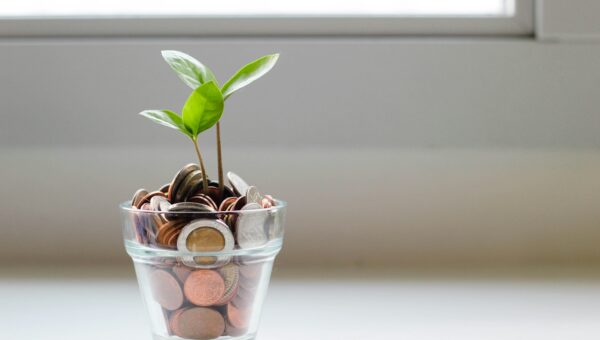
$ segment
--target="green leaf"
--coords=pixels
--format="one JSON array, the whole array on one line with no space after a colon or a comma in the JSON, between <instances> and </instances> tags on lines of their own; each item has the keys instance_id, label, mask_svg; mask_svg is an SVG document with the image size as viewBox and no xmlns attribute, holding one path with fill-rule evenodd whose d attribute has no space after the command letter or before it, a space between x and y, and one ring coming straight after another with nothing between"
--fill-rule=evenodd
<instances>
[{"instance_id":1,"label":"green leaf","mask_svg":"<svg viewBox=\"0 0 600 340\"><path fill-rule=\"evenodd\" d=\"M272 69L277 61L280 54L273 54L264 56L244 66L224 84L221 90L225 99L226 99L234 92L244 87L258 79L264 75Z\"/></svg>"},{"instance_id":2,"label":"green leaf","mask_svg":"<svg viewBox=\"0 0 600 340\"><path fill-rule=\"evenodd\" d=\"M183 122L185 126L192 134L192 138L195 138L199 133L212 127L220 118L223 112L224 104L224 100L220 90L213 80L202 85L192 92L188 98L183 108L182 113Z\"/></svg>"},{"instance_id":3,"label":"green leaf","mask_svg":"<svg viewBox=\"0 0 600 340\"><path fill-rule=\"evenodd\" d=\"M168 110L145 110L139 113L139 114L161 125L169 127L178 130L191 137L191 133L185 126L181 117L172 111Z\"/></svg>"},{"instance_id":4,"label":"green leaf","mask_svg":"<svg viewBox=\"0 0 600 340\"><path fill-rule=\"evenodd\" d=\"M184 83L193 89L195 89L201 85L210 81L216 81L216 77L210 69L191 56L179 51L169 50L165 50L161 52L164 59Z\"/></svg>"}]
</instances>

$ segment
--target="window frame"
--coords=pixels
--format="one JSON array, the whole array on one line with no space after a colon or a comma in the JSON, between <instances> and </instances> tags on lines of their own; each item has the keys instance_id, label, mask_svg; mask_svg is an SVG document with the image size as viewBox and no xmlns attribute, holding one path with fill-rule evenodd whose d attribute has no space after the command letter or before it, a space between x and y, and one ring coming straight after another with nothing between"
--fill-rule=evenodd
<instances>
[{"instance_id":1,"label":"window frame","mask_svg":"<svg viewBox=\"0 0 600 340\"><path fill-rule=\"evenodd\" d=\"M0 37L86 37L90 36L113 37L142 37L147 36L160 37L245 36L451 36L456 35L479 36L534 36L534 0L515 0L515 14L510 17L478 16L443 16L435 17L413 16L333 16L329 17L299 16L239 16L234 17L220 16L189 16L90 18L67 18L63 17L49 18L0 18Z\"/></svg>"}]
</instances>

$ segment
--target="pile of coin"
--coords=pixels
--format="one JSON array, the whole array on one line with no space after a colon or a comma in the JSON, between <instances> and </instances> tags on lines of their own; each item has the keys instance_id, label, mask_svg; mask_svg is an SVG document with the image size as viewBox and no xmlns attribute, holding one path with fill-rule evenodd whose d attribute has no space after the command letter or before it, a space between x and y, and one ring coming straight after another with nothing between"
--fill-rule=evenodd
<instances>
[{"instance_id":1,"label":"pile of coin","mask_svg":"<svg viewBox=\"0 0 600 340\"><path fill-rule=\"evenodd\" d=\"M162 307L165 318L165 323L168 333L185 339L214 339L224 335L237 336L245 334L248 330L252 316L254 298L261 281L262 271L262 263L239 265L232 262L217 269L192 269L185 265L177 264L161 267L151 266L147 267L147 279L149 283L152 299Z\"/></svg>"},{"instance_id":2,"label":"pile of coin","mask_svg":"<svg viewBox=\"0 0 600 340\"><path fill-rule=\"evenodd\" d=\"M204 188L201 170L196 164L188 164L178 171L171 182L154 191L140 189L134 194L131 204L135 237L140 244L151 247L177 250L182 253L174 257L161 259L153 263L144 264L144 271L151 293L151 297L161 308L165 316L165 328L169 334L186 339L214 339L224 335L234 337L246 334L250 325L255 297L261 283L263 262L255 258L244 261L242 256L233 257L230 252L235 249L249 249L263 246L271 240L282 236L280 217L273 208L277 203L271 196L261 194L256 187L248 185L242 178L230 171L227 175L230 186L224 185L220 188L217 182L209 181L208 186ZM191 253L209 253L200 255Z\"/></svg>"},{"instance_id":3,"label":"pile of coin","mask_svg":"<svg viewBox=\"0 0 600 340\"><path fill-rule=\"evenodd\" d=\"M136 214L134 224L137 241L144 245L163 248L197 252L214 251L229 251L236 247L243 248L259 247L280 234L275 214L262 208L270 208L277 204L271 195L262 195L255 186L250 186L239 176L229 171L227 175L231 187L224 184L220 190L218 182L209 181L207 188L204 188L201 169L195 164L188 164L178 171L171 182L164 185L158 190L150 192L141 188L134 194L131 208L149 212Z\"/></svg>"}]
</instances>

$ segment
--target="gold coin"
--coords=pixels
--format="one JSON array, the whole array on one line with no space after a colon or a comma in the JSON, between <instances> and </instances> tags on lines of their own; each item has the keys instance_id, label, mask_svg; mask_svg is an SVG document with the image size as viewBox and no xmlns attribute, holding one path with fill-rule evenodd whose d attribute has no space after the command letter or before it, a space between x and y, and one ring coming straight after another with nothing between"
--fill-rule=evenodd
<instances>
[{"instance_id":1,"label":"gold coin","mask_svg":"<svg viewBox=\"0 0 600 340\"><path fill-rule=\"evenodd\" d=\"M201 227L192 231L188 236L186 240L186 245L189 251L197 252L208 251L217 251L222 250L225 244L225 239L222 233L217 230L213 228L207 227Z\"/></svg>"}]
</instances>

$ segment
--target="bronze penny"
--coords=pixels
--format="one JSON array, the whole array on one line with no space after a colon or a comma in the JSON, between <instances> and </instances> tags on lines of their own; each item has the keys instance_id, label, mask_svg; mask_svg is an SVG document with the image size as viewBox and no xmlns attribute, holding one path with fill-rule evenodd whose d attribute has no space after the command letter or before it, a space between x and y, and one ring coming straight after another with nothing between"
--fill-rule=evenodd
<instances>
[{"instance_id":1,"label":"bronze penny","mask_svg":"<svg viewBox=\"0 0 600 340\"><path fill-rule=\"evenodd\" d=\"M179 170L171 182L167 194L168 199L171 203L175 203L175 194L183 180L193 171L200 170L199 166L195 164L191 163L185 166Z\"/></svg>"},{"instance_id":2,"label":"bronze penny","mask_svg":"<svg viewBox=\"0 0 600 340\"><path fill-rule=\"evenodd\" d=\"M192 303L199 306L209 306L214 304L220 300L225 291L225 284L223 278L217 272L212 270L201 269L193 272L189 275L184 284L184 293L188 300Z\"/></svg>"},{"instance_id":3,"label":"bronze penny","mask_svg":"<svg viewBox=\"0 0 600 340\"><path fill-rule=\"evenodd\" d=\"M174 334L182 338L189 339L206 340L215 339L222 335L225 329L225 323L224 319L220 313L210 308L193 307L174 314L171 320L171 324Z\"/></svg>"},{"instance_id":4,"label":"bronze penny","mask_svg":"<svg viewBox=\"0 0 600 340\"><path fill-rule=\"evenodd\" d=\"M154 270L150 275L149 279L154 300L164 308L171 311L180 308L184 301L183 294L180 285L173 275L164 270Z\"/></svg>"},{"instance_id":5,"label":"bronze penny","mask_svg":"<svg viewBox=\"0 0 600 340\"><path fill-rule=\"evenodd\" d=\"M240 329L244 329L249 326L250 312L249 310L246 310L235 307L231 302L227 306L227 317L230 324L234 327Z\"/></svg>"},{"instance_id":6,"label":"bronze penny","mask_svg":"<svg viewBox=\"0 0 600 340\"><path fill-rule=\"evenodd\" d=\"M140 202L142 198L148 194L148 191L144 189L140 189L135 192L131 202L132 206L138 208Z\"/></svg>"}]
</instances>

